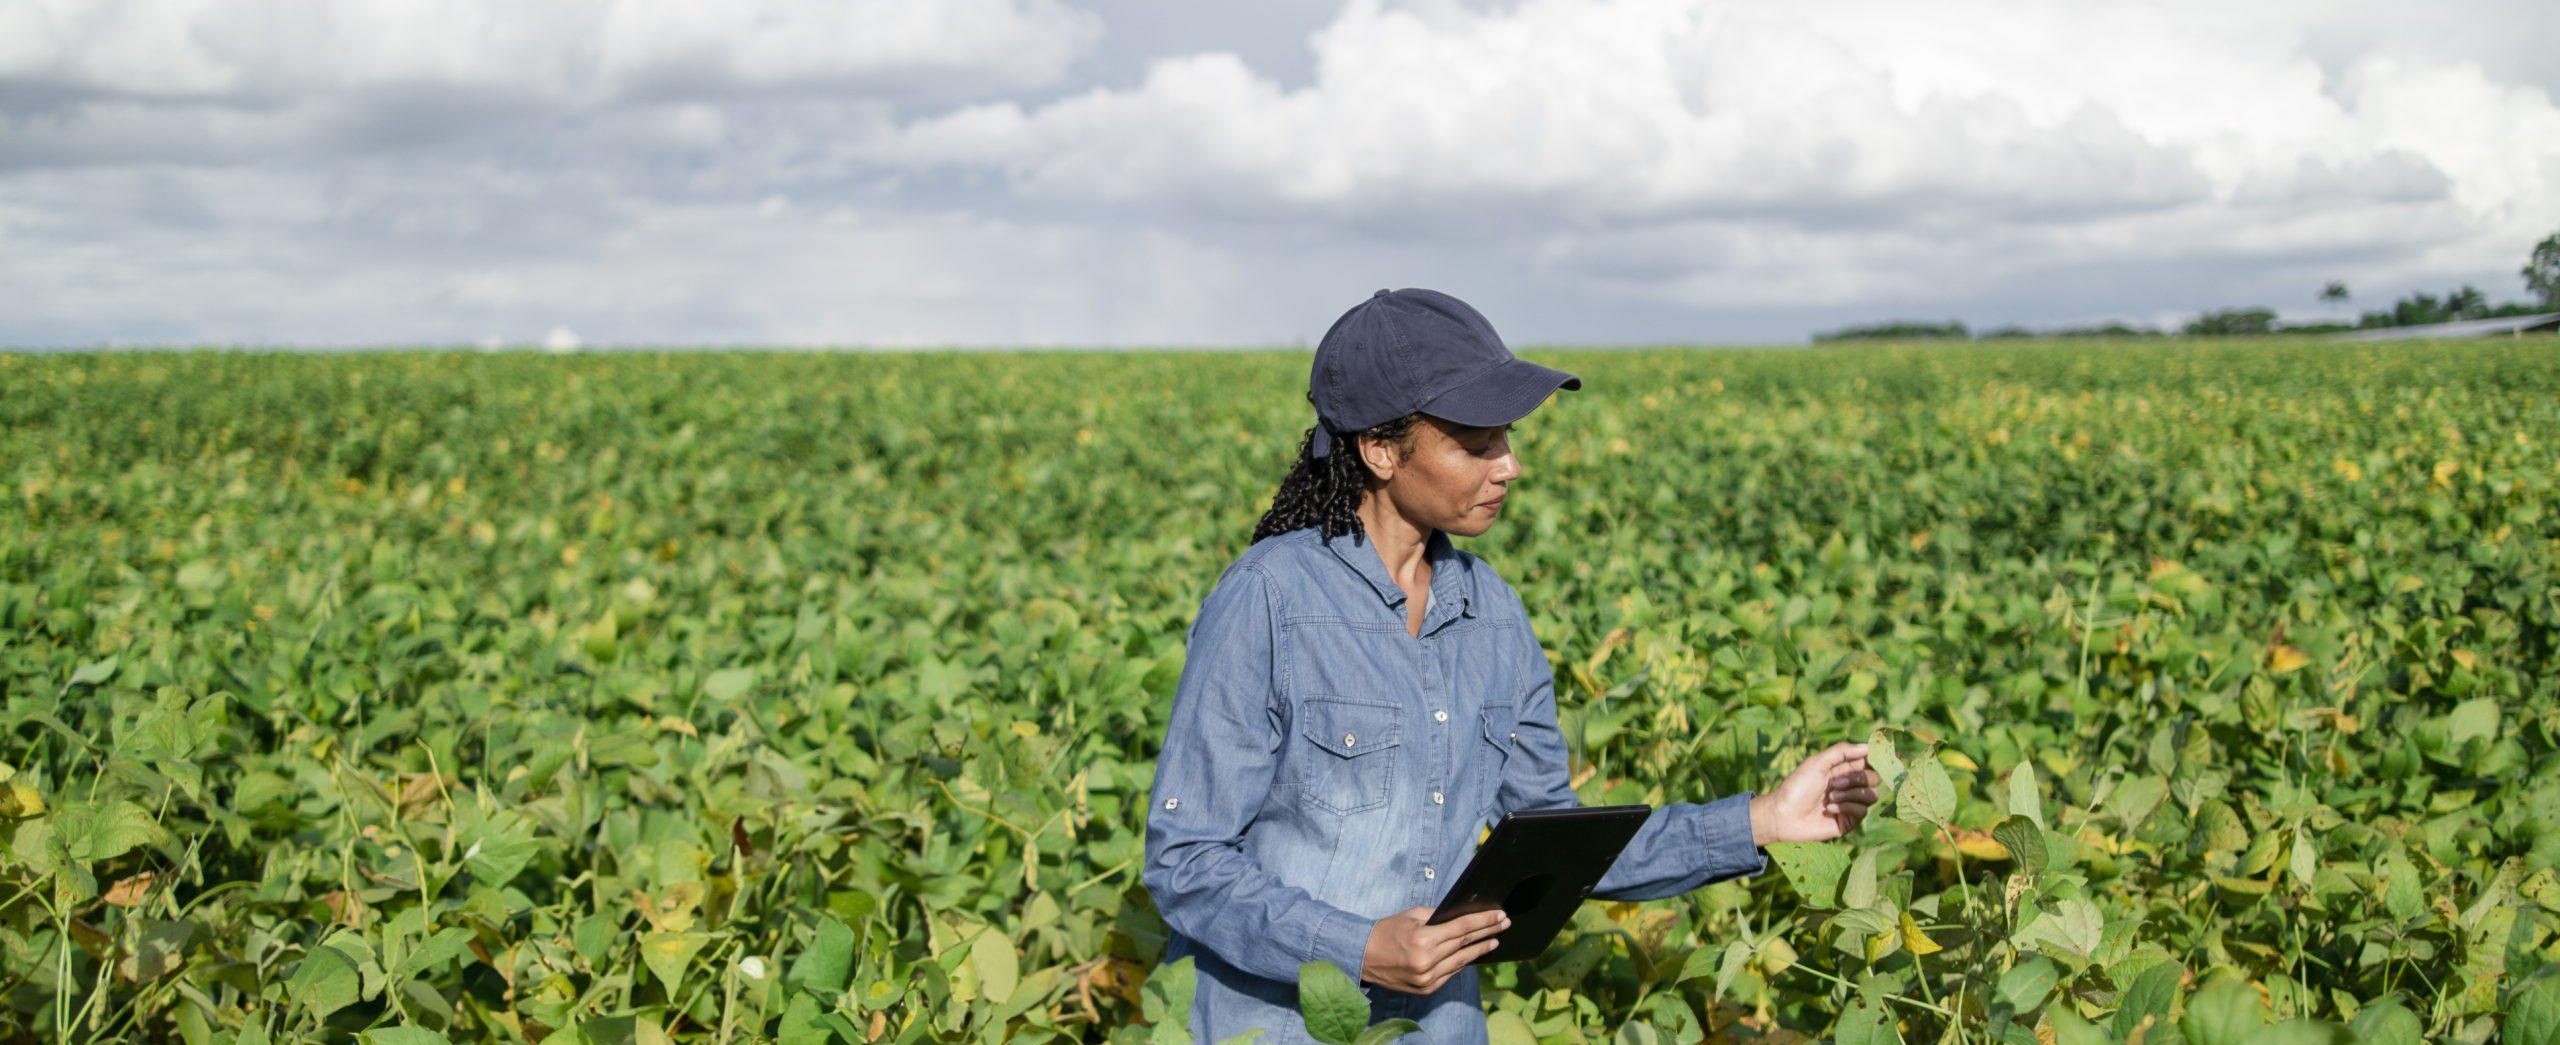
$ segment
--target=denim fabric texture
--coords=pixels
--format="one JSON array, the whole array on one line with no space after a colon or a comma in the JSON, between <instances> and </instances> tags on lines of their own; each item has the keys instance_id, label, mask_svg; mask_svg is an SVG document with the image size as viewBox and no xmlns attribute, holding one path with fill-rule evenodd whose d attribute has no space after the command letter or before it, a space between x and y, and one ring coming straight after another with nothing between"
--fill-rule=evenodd
<instances>
[{"instance_id":1,"label":"denim fabric texture","mask_svg":"<svg viewBox=\"0 0 2560 1045\"><path fill-rule=\"evenodd\" d=\"M1330 960L1358 981L1372 922L1410 907L1435 905L1473 855L1483 830L1509 811L1574 806L1566 743L1557 726L1552 673L1516 592L1483 563L1435 532L1425 548L1434 573L1419 638L1406 632L1406 598L1365 536L1324 539L1311 527L1256 542L1223 573L1195 619L1148 802L1144 883L1172 932L1163 961L1192 956L1198 976L1191 1030L1203 1045L1262 1028L1261 1045L1312 1043L1297 1009L1295 985L1302 962ZM1766 854L1752 845L1746 792L1707 803L1658 807L1593 892L1596 899L1653 900L1766 869ZM1412 1018L1434 1045L1466 1045L1488 1040L1477 973L1466 970L1426 997L1364 984L1374 1019Z\"/></svg>"}]
</instances>

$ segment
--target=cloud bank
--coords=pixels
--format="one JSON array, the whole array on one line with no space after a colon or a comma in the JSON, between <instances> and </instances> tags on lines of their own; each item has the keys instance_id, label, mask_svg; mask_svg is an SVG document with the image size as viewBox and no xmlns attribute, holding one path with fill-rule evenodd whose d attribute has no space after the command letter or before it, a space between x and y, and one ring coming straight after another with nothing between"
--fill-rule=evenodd
<instances>
[{"instance_id":1,"label":"cloud bank","mask_svg":"<svg viewBox=\"0 0 2560 1045\"><path fill-rule=\"evenodd\" d=\"M1146 53L1145 5L972 0L950 3L362 3L41 1L0 8L0 279L33 304L0 319L2 344L532 342L563 326L589 343L970 344L1266 344L1308 339L1374 286L1435 285L1474 299L1514 341L1793 341L1813 326L1902 314L1996 322L2159 321L2212 306L2263 303L2308 316L2320 283L2345 278L2367 299L2470 280L2503 297L2530 242L2560 226L2560 110L2526 40L2560 20L2521 3L2462 10L2509 33L2417 33L2390 7L2185 3L1580 2L1351 4L1306 13L1301 62L1274 49L1270 12L1218 48L1212 26Z\"/></svg>"}]
</instances>

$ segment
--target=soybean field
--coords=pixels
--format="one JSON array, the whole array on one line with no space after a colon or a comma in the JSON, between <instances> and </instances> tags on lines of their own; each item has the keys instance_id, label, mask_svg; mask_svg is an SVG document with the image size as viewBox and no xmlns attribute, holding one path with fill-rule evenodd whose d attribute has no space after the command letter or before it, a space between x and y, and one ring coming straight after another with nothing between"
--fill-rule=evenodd
<instances>
[{"instance_id":1,"label":"soybean field","mask_svg":"<svg viewBox=\"0 0 2560 1045\"><path fill-rule=\"evenodd\" d=\"M1305 353L603 353L560 356L427 352L306 355L203 352L0 356L0 1042L1184 1042L1190 967L1159 965L1166 932L1138 879L1149 772L1200 598L1245 543L1308 423ZM1831 741L1871 738L1893 796L1845 843L1774 846L1771 872L1650 904L1590 903L1544 957L1484 973L1495 1042L2555 1042L2560 1012L2560 345L2545 339L2371 346L2259 340L1766 350L1527 351L1584 377L1514 431L1525 472L1494 531L1464 543L1522 592L1548 655L1584 801L1664 803L1758 788ZM1347 979L1311 975L1301 995L1324 1041L1383 1040Z\"/></svg>"}]
</instances>

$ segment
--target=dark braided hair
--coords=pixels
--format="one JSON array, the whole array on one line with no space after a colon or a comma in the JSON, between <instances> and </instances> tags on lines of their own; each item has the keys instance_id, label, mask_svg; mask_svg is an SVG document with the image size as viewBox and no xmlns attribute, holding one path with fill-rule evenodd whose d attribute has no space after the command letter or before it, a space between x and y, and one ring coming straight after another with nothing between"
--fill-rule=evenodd
<instances>
[{"instance_id":1,"label":"dark braided hair","mask_svg":"<svg viewBox=\"0 0 2560 1045\"><path fill-rule=\"evenodd\" d=\"M1254 531L1253 542L1306 527L1320 526L1323 539L1365 532L1356 510L1371 477L1358 452L1357 435L1393 444L1400 454L1411 452L1414 423L1420 415L1409 414L1351 435L1336 434L1330 454L1322 459L1311 456L1315 428L1310 427L1302 437L1298 457Z\"/></svg>"}]
</instances>

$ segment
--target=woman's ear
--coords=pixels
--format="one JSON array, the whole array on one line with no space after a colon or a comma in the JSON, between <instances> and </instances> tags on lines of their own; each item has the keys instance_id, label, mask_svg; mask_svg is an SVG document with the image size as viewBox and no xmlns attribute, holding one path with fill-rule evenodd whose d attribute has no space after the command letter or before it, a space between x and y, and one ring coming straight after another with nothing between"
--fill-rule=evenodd
<instances>
[{"instance_id":1,"label":"woman's ear","mask_svg":"<svg viewBox=\"0 0 2560 1045\"><path fill-rule=\"evenodd\" d=\"M1372 477L1382 483L1391 481L1398 459L1396 448L1386 441L1376 439L1365 436L1354 436L1362 462Z\"/></svg>"}]
</instances>

